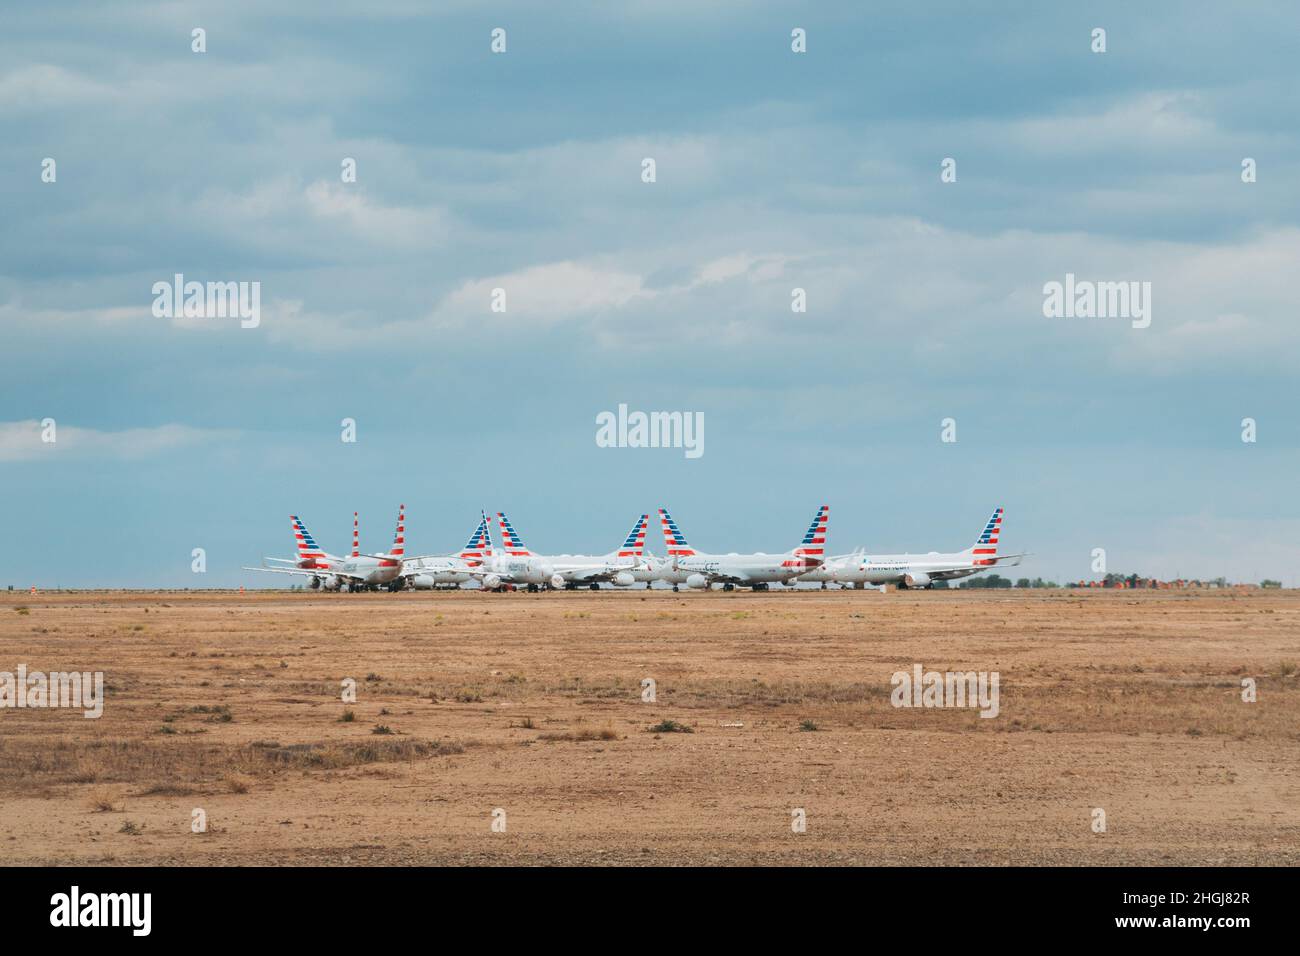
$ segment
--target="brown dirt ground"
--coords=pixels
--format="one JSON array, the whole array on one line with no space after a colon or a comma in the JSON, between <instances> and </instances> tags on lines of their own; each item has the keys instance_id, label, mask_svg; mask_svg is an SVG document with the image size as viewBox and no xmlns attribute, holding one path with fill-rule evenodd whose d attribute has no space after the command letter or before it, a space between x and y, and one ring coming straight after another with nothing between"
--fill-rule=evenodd
<instances>
[{"instance_id":1,"label":"brown dirt ground","mask_svg":"<svg viewBox=\"0 0 1300 956\"><path fill-rule=\"evenodd\" d=\"M0 595L0 670L103 670L109 690L101 720L64 710L0 710L0 852L5 863L218 864L1300 864L1300 592L908 592L688 593L642 592L539 594L86 593ZM896 709L889 704L890 675L918 663L936 669L999 671L1002 715L986 721L971 710ZM692 727L693 733L651 733L666 718ZM1257 678L1258 703L1240 700L1244 676ZM357 703L340 702L340 680L357 680ZM191 833L191 810L207 811L208 833ZM657 703L641 702L641 679L657 681ZM807 832L792 833L791 809L806 809ZM490 830L494 807L507 813L506 833ZM1092 832L1092 809L1105 809L1107 832Z\"/></svg>"}]
</instances>

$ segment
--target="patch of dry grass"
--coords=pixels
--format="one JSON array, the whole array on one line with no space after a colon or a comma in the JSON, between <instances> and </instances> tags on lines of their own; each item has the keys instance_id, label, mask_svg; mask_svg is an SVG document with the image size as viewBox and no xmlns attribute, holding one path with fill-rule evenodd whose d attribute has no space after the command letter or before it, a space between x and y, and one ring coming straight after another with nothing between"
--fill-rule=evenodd
<instances>
[{"instance_id":1,"label":"patch of dry grass","mask_svg":"<svg viewBox=\"0 0 1300 956\"><path fill-rule=\"evenodd\" d=\"M538 740L549 742L577 742L602 741L611 741L619 739L617 732L611 727L607 726L599 730L591 729L585 729L576 731L546 733L539 735Z\"/></svg>"},{"instance_id":2,"label":"patch of dry grass","mask_svg":"<svg viewBox=\"0 0 1300 956\"><path fill-rule=\"evenodd\" d=\"M320 742L283 745L269 740L244 745L209 742L197 743L155 738L75 741L64 737L44 740L40 746L16 746L0 741L0 792L19 794L38 788L77 783L87 778L87 766L94 766L94 779L108 783L129 783L141 788L140 795L189 795L201 787L222 783L231 792L243 793L251 783L285 770L326 771L373 763L411 761L462 753L471 745L450 740L370 739L364 741ZM242 781L245 789L238 791L232 781Z\"/></svg>"}]
</instances>

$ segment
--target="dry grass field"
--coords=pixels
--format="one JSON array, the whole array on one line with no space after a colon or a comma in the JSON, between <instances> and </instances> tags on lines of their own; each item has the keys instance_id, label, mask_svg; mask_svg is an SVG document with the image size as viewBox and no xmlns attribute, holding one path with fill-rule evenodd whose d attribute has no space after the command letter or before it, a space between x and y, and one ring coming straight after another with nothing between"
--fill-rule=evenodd
<instances>
[{"instance_id":1,"label":"dry grass field","mask_svg":"<svg viewBox=\"0 0 1300 956\"><path fill-rule=\"evenodd\" d=\"M0 596L0 670L102 670L108 691L101 720L66 710L0 709L0 845L5 863L323 864L1300 864L1300 594L1285 592L910 592L686 593L656 592L525 594L100 593ZM973 709L896 709L890 705L890 676L917 663L938 670L999 671L1000 715L982 720ZM1257 679L1258 702L1241 701L1242 677ZM339 699L344 678L358 682L354 705ZM207 813L207 833L190 832L195 807ZM806 810L807 832L791 832L793 808ZM642 679L656 681L657 701L641 701ZM1093 808L1106 811L1106 832L1092 832ZM506 833L491 831L495 808L505 810ZM693 732L652 730L666 720Z\"/></svg>"}]
</instances>

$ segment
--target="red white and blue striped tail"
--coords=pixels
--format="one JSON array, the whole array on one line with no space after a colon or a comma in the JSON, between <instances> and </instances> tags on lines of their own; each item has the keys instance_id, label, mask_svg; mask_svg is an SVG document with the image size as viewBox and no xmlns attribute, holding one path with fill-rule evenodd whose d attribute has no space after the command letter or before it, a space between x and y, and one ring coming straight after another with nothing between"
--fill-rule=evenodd
<instances>
[{"instance_id":1,"label":"red white and blue striped tail","mask_svg":"<svg viewBox=\"0 0 1300 956\"><path fill-rule=\"evenodd\" d=\"M809 569L815 568L824 563L826 555L825 551L827 535L829 505L822 505L818 510L800 545L793 550L794 557Z\"/></svg>"},{"instance_id":2,"label":"red white and blue striped tail","mask_svg":"<svg viewBox=\"0 0 1300 956\"><path fill-rule=\"evenodd\" d=\"M358 513L354 511L354 527L353 531L351 557L356 558L360 556L359 543L359 526Z\"/></svg>"},{"instance_id":3,"label":"red white and blue striped tail","mask_svg":"<svg viewBox=\"0 0 1300 956\"><path fill-rule=\"evenodd\" d=\"M400 558L404 556L405 546L404 505L399 505L399 512L393 545L389 552L393 557Z\"/></svg>"},{"instance_id":4,"label":"red white and blue striped tail","mask_svg":"<svg viewBox=\"0 0 1300 956\"><path fill-rule=\"evenodd\" d=\"M992 514L977 541L971 548L973 564L979 566L987 566L996 564L996 555L999 536L1005 508L999 507Z\"/></svg>"},{"instance_id":5,"label":"red white and blue striped tail","mask_svg":"<svg viewBox=\"0 0 1300 956\"><path fill-rule=\"evenodd\" d=\"M291 515L292 528L295 539L299 566L305 568L329 568L328 555L319 548L311 534L298 516Z\"/></svg>"},{"instance_id":6,"label":"red white and blue striped tail","mask_svg":"<svg viewBox=\"0 0 1300 956\"><path fill-rule=\"evenodd\" d=\"M488 521L484 513L477 527L459 556L472 566L481 563L484 557L491 555L491 544Z\"/></svg>"},{"instance_id":7,"label":"red white and blue striped tail","mask_svg":"<svg viewBox=\"0 0 1300 956\"><path fill-rule=\"evenodd\" d=\"M665 508L658 509L668 555L669 557L682 556L690 556L696 553L690 546L674 520Z\"/></svg>"},{"instance_id":8,"label":"red white and blue striped tail","mask_svg":"<svg viewBox=\"0 0 1300 956\"><path fill-rule=\"evenodd\" d=\"M617 557L639 557L643 555L648 522L648 514L641 514L617 553Z\"/></svg>"},{"instance_id":9,"label":"red white and blue striped tail","mask_svg":"<svg viewBox=\"0 0 1300 956\"><path fill-rule=\"evenodd\" d=\"M527 549L504 513L498 511L497 516L502 538L504 551L509 555L523 557L532 556L532 552Z\"/></svg>"}]
</instances>

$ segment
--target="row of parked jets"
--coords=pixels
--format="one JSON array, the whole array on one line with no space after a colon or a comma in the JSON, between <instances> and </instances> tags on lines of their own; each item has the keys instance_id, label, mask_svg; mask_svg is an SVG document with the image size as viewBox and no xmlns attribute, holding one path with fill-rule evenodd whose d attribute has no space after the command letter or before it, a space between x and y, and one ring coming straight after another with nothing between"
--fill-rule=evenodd
<instances>
[{"instance_id":1,"label":"row of parked jets","mask_svg":"<svg viewBox=\"0 0 1300 956\"><path fill-rule=\"evenodd\" d=\"M657 510L667 552L662 559L644 549L650 516L642 513L619 548L604 555L538 555L527 548L504 512L495 513L502 546L495 548L486 512L464 548L457 554L407 556L404 504L399 510L393 545L387 553L363 554L359 546L359 522L355 512L351 554L340 557L320 549L299 516L290 516L297 550L296 558L265 558L263 566L246 569L306 577L310 588L337 591L425 589L461 586L473 581L486 590L599 588L603 584L624 588L661 581L673 587L767 590L771 584L796 585L800 582L858 588L891 584L906 588L930 588L935 581L958 579L997 567L1017 566L1024 554L997 555L1004 508L995 509L972 547L953 553L868 555L862 550L827 558L825 551L829 506L821 506L800 543L786 553L711 554L694 550L666 508Z\"/></svg>"}]
</instances>

